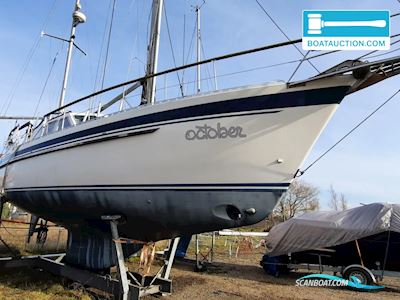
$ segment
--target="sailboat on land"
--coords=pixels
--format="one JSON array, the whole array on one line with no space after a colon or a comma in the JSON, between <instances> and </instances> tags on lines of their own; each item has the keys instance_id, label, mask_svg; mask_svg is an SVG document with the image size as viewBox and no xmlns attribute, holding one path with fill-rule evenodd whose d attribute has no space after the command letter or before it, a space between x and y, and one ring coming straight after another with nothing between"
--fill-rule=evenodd
<instances>
[{"instance_id":1,"label":"sailboat on land","mask_svg":"<svg viewBox=\"0 0 400 300\"><path fill-rule=\"evenodd\" d=\"M74 113L64 102L76 26L86 21L78 0L73 15L73 22L63 87L59 108L43 117L39 125L34 127L29 123L25 126L16 127L10 134L7 151L0 162L2 197L37 216L64 226L70 231L69 252L73 252L77 245L86 245L87 253L102 252L103 240L109 239L109 228L102 215L120 215L123 219L119 227L121 236L147 242L204 232L254 224L266 218L293 180L311 148L345 96L398 74L400 70L400 57L371 62L346 61L314 77L299 82L276 82L217 91L161 102L155 102L156 77L174 70L157 73L157 60L163 0L153 0L147 72L144 77L117 86L129 85L126 92L142 87L142 106L107 115L104 110L121 99L121 94L104 106L101 113ZM94 262L89 262L81 258L77 263L89 268L101 268ZM290 45L294 41L269 46L264 49ZM201 61L189 67L205 63Z\"/></svg>"}]
</instances>

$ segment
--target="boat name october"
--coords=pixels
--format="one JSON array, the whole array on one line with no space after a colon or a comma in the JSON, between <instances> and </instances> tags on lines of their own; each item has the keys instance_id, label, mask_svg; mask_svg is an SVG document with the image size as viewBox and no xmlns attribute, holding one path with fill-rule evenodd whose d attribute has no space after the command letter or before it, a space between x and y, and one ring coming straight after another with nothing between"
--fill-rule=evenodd
<instances>
[{"instance_id":1,"label":"boat name october","mask_svg":"<svg viewBox=\"0 0 400 300\"><path fill-rule=\"evenodd\" d=\"M196 126L196 129L191 129L186 131L185 137L187 141L200 140L215 139L238 138L244 138L248 136L243 133L243 128L240 126L232 126L228 128L223 126L218 122L216 128L213 127L206 124L202 126Z\"/></svg>"}]
</instances>

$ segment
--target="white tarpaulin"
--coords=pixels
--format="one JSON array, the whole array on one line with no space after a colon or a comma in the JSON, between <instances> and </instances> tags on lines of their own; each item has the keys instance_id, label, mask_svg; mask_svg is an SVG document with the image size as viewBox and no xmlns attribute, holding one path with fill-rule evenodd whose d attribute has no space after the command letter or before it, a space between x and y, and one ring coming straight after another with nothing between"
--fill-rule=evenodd
<instances>
[{"instance_id":1,"label":"white tarpaulin","mask_svg":"<svg viewBox=\"0 0 400 300\"><path fill-rule=\"evenodd\" d=\"M371 204L346 210L347 211L311 212L291 219L275 226L271 230L266 240L267 252L270 256L274 256L297 252L319 248L330 247L345 243L390 230L400 233L400 205L380 203Z\"/></svg>"}]
</instances>

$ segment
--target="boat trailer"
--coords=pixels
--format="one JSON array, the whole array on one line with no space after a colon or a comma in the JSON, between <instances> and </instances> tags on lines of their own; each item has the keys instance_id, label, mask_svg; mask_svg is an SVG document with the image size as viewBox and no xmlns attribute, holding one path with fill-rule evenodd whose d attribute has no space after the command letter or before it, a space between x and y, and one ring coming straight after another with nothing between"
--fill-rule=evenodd
<instances>
[{"instance_id":1,"label":"boat trailer","mask_svg":"<svg viewBox=\"0 0 400 300\"><path fill-rule=\"evenodd\" d=\"M42 255L0 258L0 270L11 268L20 268L27 267L42 270L78 283L85 288L93 288L112 295L119 300L135 300L148 295L170 295L172 291L172 282L169 278L177 247L180 238L171 239L170 245L164 256L164 263L155 276L144 276L138 273L130 272L126 269L121 242L118 232L118 221L121 216L103 216L102 219L110 223L112 236L117 256L117 261L118 279L113 278L109 275L104 275L72 266L64 263L63 260L66 253Z\"/></svg>"}]
</instances>

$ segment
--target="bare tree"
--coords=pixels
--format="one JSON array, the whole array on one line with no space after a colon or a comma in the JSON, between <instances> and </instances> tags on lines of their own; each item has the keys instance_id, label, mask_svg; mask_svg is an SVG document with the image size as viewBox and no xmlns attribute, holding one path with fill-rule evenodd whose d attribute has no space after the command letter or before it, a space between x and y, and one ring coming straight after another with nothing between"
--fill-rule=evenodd
<instances>
[{"instance_id":1,"label":"bare tree","mask_svg":"<svg viewBox=\"0 0 400 300\"><path fill-rule=\"evenodd\" d=\"M310 211L319 210L319 201L318 196L319 192L317 188L309 184L302 181L294 181L290 186L287 192L284 194L274 210L273 214L279 218L279 220L283 222L300 214Z\"/></svg>"},{"instance_id":2,"label":"bare tree","mask_svg":"<svg viewBox=\"0 0 400 300\"><path fill-rule=\"evenodd\" d=\"M334 189L332 185L330 187L330 194L329 207L334 210L339 211L343 211L347 209L348 207L347 199L345 197L343 193L338 194Z\"/></svg>"},{"instance_id":3,"label":"bare tree","mask_svg":"<svg viewBox=\"0 0 400 300\"><path fill-rule=\"evenodd\" d=\"M277 208L268 216L268 218L263 221L263 227L265 228L261 229L266 232L268 232L276 225L282 222L282 218L280 214L276 212Z\"/></svg>"}]
</instances>

